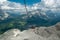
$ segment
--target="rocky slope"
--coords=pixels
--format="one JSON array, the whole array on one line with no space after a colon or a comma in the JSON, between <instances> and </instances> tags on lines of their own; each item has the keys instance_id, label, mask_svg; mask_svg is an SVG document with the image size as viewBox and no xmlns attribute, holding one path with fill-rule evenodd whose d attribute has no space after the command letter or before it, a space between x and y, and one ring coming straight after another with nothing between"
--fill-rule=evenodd
<instances>
[{"instance_id":1,"label":"rocky slope","mask_svg":"<svg viewBox=\"0 0 60 40\"><path fill-rule=\"evenodd\" d=\"M17 29L13 29L9 30L3 34L1 35L0 36L0 40L60 40L60 23L57 23L56 25L49 27L40 27L38 28L25 30L21 32L21 31Z\"/></svg>"}]
</instances>

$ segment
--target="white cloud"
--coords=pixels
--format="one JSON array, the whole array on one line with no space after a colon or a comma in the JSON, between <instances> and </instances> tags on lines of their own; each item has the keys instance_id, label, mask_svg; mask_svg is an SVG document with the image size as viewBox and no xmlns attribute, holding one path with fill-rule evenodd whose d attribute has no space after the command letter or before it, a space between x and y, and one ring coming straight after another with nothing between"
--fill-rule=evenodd
<instances>
[{"instance_id":1,"label":"white cloud","mask_svg":"<svg viewBox=\"0 0 60 40\"><path fill-rule=\"evenodd\" d=\"M6 1L2 4L0 5L2 5L1 8L4 9L22 9L25 7L19 3L12 2ZM23 7L23 8L22 8L22 7Z\"/></svg>"},{"instance_id":2,"label":"white cloud","mask_svg":"<svg viewBox=\"0 0 60 40\"><path fill-rule=\"evenodd\" d=\"M0 0L0 3L7 1L8 0Z\"/></svg>"},{"instance_id":3,"label":"white cloud","mask_svg":"<svg viewBox=\"0 0 60 40\"><path fill-rule=\"evenodd\" d=\"M19 3L12 2L5 0L7 1L4 1L1 3L0 4L1 9L5 11L13 12L14 13L18 13L18 12L22 13L26 13L25 6ZM12 10L13 11L11 11L11 10Z\"/></svg>"},{"instance_id":4,"label":"white cloud","mask_svg":"<svg viewBox=\"0 0 60 40\"><path fill-rule=\"evenodd\" d=\"M4 18L7 18L9 16L6 12Z\"/></svg>"},{"instance_id":5,"label":"white cloud","mask_svg":"<svg viewBox=\"0 0 60 40\"><path fill-rule=\"evenodd\" d=\"M58 0L42 0L41 2L34 4L32 5L34 6L29 6L27 5L28 12L29 11L33 11L39 9L40 9L45 12L49 10L54 11L58 10L56 8L56 7L60 7L60 1ZM5 0L2 1L0 0L2 3L3 4L0 4L2 9L6 9L7 10L8 8L9 11L13 9L16 9L11 12L17 12L26 13L26 11L25 6L19 3L12 2ZM60 11L60 8L59 9ZM44 15L45 15L45 14L44 13Z\"/></svg>"},{"instance_id":6,"label":"white cloud","mask_svg":"<svg viewBox=\"0 0 60 40\"><path fill-rule=\"evenodd\" d=\"M0 9L0 20L4 20L4 19L8 18L9 14L8 16L8 13L4 12Z\"/></svg>"},{"instance_id":7,"label":"white cloud","mask_svg":"<svg viewBox=\"0 0 60 40\"><path fill-rule=\"evenodd\" d=\"M30 10L32 14L36 14L36 13L39 14L39 12L37 13L36 10L37 12L39 8L41 14L45 16L47 17L45 18L52 18L54 17L49 17L47 14L47 13L50 9L52 15L53 13L55 18L57 15L55 14L59 14L60 16L60 0L42 0L41 2L34 4L32 4L34 5L27 8L29 8L29 12Z\"/></svg>"},{"instance_id":8,"label":"white cloud","mask_svg":"<svg viewBox=\"0 0 60 40\"><path fill-rule=\"evenodd\" d=\"M46 15L46 12L49 10L51 10L52 13L55 13L57 14L58 11L60 14L60 0L42 0L41 2L34 4L32 5L34 6L29 6L27 5L28 12L29 12L33 15L37 13L38 15L40 11L41 15L46 16L45 20L47 18L49 17ZM2 1L0 0L1 4L0 2L1 8L2 9L5 11L9 11L11 13L15 13L26 14L26 11L25 6L19 3L12 2L5 0ZM41 9L39 11L36 9ZM53 15L57 16L55 14ZM6 18L8 16L7 14ZM39 16L40 16L40 15L39 14Z\"/></svg>"},{"instance_id":9,"label":"white cloud","mask_svg":"<svg viewBox=\"0 0 60 40\"><path fill-rule=\"evenodd\" d=\"M54 0L43 0L43 1L46 6L50 6L50 7L55 5L56 1Z\"/></svg>"}]
</instances>

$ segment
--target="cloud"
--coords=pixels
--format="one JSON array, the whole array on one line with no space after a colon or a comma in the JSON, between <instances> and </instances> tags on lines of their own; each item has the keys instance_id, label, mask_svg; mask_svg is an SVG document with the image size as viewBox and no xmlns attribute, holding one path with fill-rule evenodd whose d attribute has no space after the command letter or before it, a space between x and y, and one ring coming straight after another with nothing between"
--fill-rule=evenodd
<instances>
[{"instance_id":1,"label":"cloud","mask_svg":"<svg viewBox=\"0 0 60 40\"><path fill-rule=\"evenodd\" d=\"M9 16L8 13L4 12L2 12L4 11L0 9L0 20L4 20L5 19Z\"/></svg>"},{"instance_id":2,"label":"cloud","mask_svg":"<svg viewBox=\"0 0 60 40\"><path fill-rule=\"evenodd\" d=\"M33 6L29 6L27 5L28 13L29 11L34 11L34 10L41 9L44 12L44 15L46 11L51 10L53 13L54 11L56 12L60 10L60 1L59 0L41 0L41 2L38 2L38 3L33 4ZM20 12L20 13L26 13L25 5L23 5L19 3L12 2L5 0L2 1L0 0L0 2L2 2L0 3L1 6L1 9L9 11L9 12ZM3 3L1 4L1 3ZM12 11L11 10L12 10Z\"/></svg>"},{"instance_id":3,"label":"cloud","mask_svg":"<svg viewBox=\"0 0 60 40\"><path fill-rule=\"evenodd\" d=\"M55 12L60 11L60 0L41 0L41 2L39 3L34 4L32 8L36 10L37 9L42 9L40 10L47 12L45 11L52 10L50 11Z\"/></svg>"},{"instance_id":4,"label":"cloud","mask_svg":"<svg viewBox=\"0 0 60 40\"><path fill-rule=\"evenodd\" d=\"M0 0L0 3L3 3L4 2L8 0Z\"/></svg>"},{"instance_id":5,"label":"cloud","mask_svg":"<svg viewBox=\"0 0 60 40\"><path fill-rule=\"evenodd\" d=\"M38 14L42 14L42 15L47 17L44 18L48 19L46 18L50 19L54 19L60 17L60 16L57 15L60 15L60 0L41 0L41 2L34 4L32 5L34 6L29 6L28 9L31 13L32 15L33 13L33 15L37 13ZM39 16L43 18L45 17L43 17L39 15ZM37 11L39 12L36 12Z\"/></svg>"},{"instance_id":6,"label":"cloud","mask_svg":"<svg viewBox=\"0 0 60 40\"><path fill-rule=\"evenodd\" d=\"M22 13L26 13L25 6L19 3L11 2L7 0L2 0L4 1L0 0L1 4L0 2L0 9L1 9L6 12L8 12L6 11L13 13L11 12L15 13L19 13L17 12Z\"/></svg>"},{"instance_id":7,"label":"cloud","mask_svg":"<svg viewBox=\"0 0 60 40\"><path fill-rule=\"evenodd\" d=\"M43 0L44 4L48 7L52 7L53 6L54 7L56 2L55 1L57 0Z\"/></svg>"}]
</instances>

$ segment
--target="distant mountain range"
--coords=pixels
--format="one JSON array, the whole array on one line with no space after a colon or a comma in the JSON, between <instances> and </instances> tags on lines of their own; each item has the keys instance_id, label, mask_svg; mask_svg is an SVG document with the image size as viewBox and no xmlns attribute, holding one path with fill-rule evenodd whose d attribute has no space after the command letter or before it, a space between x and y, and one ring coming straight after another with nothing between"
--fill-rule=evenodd
<instances>
[{"instance_id":1,"label":"distant mountain range","mask_svg":"<svg viewBox=\"0 0 60 40\"><path fill-rule=\"evenodd\" d=\"M39 9L32 11L28 11L28 14L24 13L26 14L22 14L17 12L16 13L12 12L11 13L7 11L8 12L4 12L4 11L0 9L0 19L3 20L2 22L6 20L15 19L15 18L18 19L20 18L27 21L29 25L30 24L33 24L38 25L38 24L42 26L43 25L53 25L57 23L58 22L60 22L60 18L59 20L60 17L60 14L59 13L55 13L50 10L49 10L45 12L40 9ZM1 22L1 21L0 20L0 22Z\"/></svg>"}]
</instances>

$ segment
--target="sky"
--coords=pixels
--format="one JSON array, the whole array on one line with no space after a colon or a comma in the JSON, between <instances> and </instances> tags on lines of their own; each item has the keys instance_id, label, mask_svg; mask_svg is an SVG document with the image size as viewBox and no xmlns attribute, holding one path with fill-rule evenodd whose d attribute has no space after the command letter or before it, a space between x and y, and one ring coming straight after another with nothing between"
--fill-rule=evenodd
<instances>
[{"instance_id":1,"label":"sky","mask_svg":"<svg viewBox=\"0 0 60 40\"><path fill-rule=\"evenodd\" d=\"M60 15L60 0L26 0L27 6L26 5L28 12L33 11L40 9L42 14L45 15L46 15L46 12L51 11L53 13L57 14L57 12L60 17L59 13ZM21 5L24 4L24 0L0 0L0 6L2 10L6 12L7 11L11 13L16 13L17 12L21 14L26 14L26 10L25 5ZM32 12L32 14L36 14L34 13ZM38 10L37 13L39 13ZM33 6L28 6L31 5ZM12 11L12 9L13 9L13 10Z\"/></svg>"},{"instance_id":2,"label":"sky","mask_svg":"<svg viewBox=\"0 0 60 40\"><path fill-rule=\"evenodd\" d=\"M50 10L57 12L56 11L59 11L55 8L58 8L60 11L60 0L26 0L27 6L28 11L33 11L39 9L44 10L42 11L46 11ZM16 12L17 11L21 12L19 11L23 12L26 12L25 9L26 11L25 7L26 6L21 4L24 4L24 0L0 0L0 5L1 9L10 9L8 10L13 9L20 9L18 10L12 10ZM31 5L33 6L28 6ZM47 9L48 9L49 10L47 10ZM56 9L57 10L55 10L55 9Z\"/></svg>"},{"instance_id":3,"label":"sky","mask_svg":"<svg viewBox=\"0 0 60 40\"><path fill-rule=\"evenodd\" d=\"M34 5L32 4L37 3L41 1L42 0L25 0L27 5ZM19 3L24 4L24 0L9 0L7 1L15 2Z\"/></svg>"}]
</instances>

